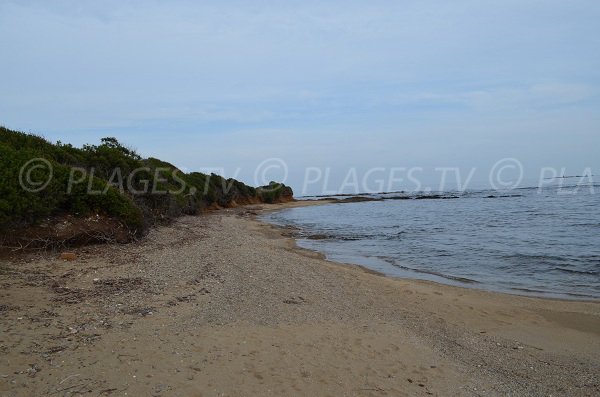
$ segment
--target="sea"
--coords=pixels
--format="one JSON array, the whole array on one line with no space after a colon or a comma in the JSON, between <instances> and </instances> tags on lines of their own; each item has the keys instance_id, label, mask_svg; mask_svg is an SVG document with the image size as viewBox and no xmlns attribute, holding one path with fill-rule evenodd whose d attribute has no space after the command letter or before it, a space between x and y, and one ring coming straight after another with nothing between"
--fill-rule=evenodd
<instances>
[{"instance_id":1,"label":"sea","mask_svg":"<svg viewBox=\"0 0 600 397\"><path fill-rule=\"evenodd\" d=\"M460 286L523 295L565 299L600 300L600 184L556 186L516 188L509 191L481 190L454 192L402 192L336 197L344 202L288 209L264 215L264 220L293 231L300 247L322 252L329 260L351 264L359 264L392 277L419 279ZM326 197L309 197L316 200Z\"/></svg>"}]
</instances>

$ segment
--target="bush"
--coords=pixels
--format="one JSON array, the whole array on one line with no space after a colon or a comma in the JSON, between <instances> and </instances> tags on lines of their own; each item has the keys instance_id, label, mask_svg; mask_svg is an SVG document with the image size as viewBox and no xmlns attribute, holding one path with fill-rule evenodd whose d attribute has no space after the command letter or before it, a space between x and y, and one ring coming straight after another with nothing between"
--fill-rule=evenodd
<instances>
[{"instance_id":1,"label":"bush","mask_svg":"<svg viewBox=\"0 0 600 397\"><path fill-rule=\"evenodd\" d=\"M197 172L186 174L170 163L154 158L143 159L136 151L123 145L114 137L103 138L100 145L84 145L81 149L60 142L53 144L42 137L0 127L0 229L5 230L10 227L33 225L47 218L60 215L87 216L91 214L101 214L117 219L131 230L141 232L153 223L185 214L195 214L201 209L214 204L224 206L257 201L276 202L291 196L291 188L273 182L268 186L256 189L234 179L227 179L215 174L208 175ZM20 181L20 169L32 159L45 159L52 166L52 179L47 169L34 169L30 175L33 181L49 181L46 187L39 192L30 192L22 188ZM69 185L72 176L83 177L80 182Z\"/></svg>"},{"instance_id":2,"label":"bush","mask_svg":"<svg viewBox=\"0 0 600 397\"><path fill-rule=\"evenodd\" d=\"M284 184L271 181L269 185L263 186L257 189L258 194L262 201L266 203L275 203L283 201L287 201L292 199L293 195L292 189Z\"/></svg>"}]
</instances>

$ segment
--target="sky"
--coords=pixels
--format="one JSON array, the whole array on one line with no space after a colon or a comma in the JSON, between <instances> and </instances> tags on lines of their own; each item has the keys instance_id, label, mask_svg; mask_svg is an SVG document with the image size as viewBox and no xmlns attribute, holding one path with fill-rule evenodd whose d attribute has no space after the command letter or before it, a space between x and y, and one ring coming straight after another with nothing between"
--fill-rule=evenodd
<instances>
[{"instance_id":1,"label":"sky","mask_svg":"<svg viewBox=\"0 0 600 397\"><path fill-rule=\"evenodd\" d=\"M517 160L525 180L535 181L550 167L561 175L580 175L588 170L600 174L600 2L596 0L408 1L101 1L20 1L0 0L0 125L77 145L99 142L100 137L113 136L145 155L167 160L184 170L212 171L253 184L284 179L299 195L348 190L357 179L361 190L379 190L378 179L384 179L383 190L402 190L410 180L403 170L417 169L413 175L427 187L436 185L445 168L457 167L464 181L473 169L472 183L486 182L495 165Z\"/></svg>"}]
</instances>

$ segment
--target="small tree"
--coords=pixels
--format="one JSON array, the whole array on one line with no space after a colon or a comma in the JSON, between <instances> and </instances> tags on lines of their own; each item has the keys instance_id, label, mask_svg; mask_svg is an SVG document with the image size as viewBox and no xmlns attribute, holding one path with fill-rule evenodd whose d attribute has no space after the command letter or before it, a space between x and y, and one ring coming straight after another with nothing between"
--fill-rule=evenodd
<instances>
[{"instance_id":1,"label":"small tree","mask_svg":"<svg viewBox=\"0 0 600 397\"><path fill-rule=\"evenodd\" d=\"M134 149L124 146L114 137L106 137L101 139L101 145L112 149L116 149L120 151L126 155L139 161L141 158Z\"/></svg>"}]
</instances>

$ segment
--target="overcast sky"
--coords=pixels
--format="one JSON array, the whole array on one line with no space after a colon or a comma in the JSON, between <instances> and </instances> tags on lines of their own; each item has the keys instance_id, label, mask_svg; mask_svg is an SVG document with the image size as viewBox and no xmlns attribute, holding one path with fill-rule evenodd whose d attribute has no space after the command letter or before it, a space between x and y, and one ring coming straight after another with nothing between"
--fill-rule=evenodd
<instances>
[{"instance_id":1,"label":"overcast sky","mask_svg":"<svg viewBox=\"0 0 600 397\"><path fill-rule=\"evenodd\" d=\"M461 166L466 174L472 166L482 171L473 179L485 179L494 162L509 156L522 162L527 177L536 178L542 167L566 167L566 174L579 174L589 167L600 174L600 2L596 0L406 1L164 1L0 1L0 123L8 127L79 145L113 135L146 155L165 159L186 170L214 168L252 184L256 166L268 158L282 158L289 168L288 182L299 192L307 167L331 168L330 189L342 183L350 167L358 167L359 178L369 168L423 167L422 178L435 179L434 167ZM324 190L319 182L308 187L309 193ZM269 177L278 178L275 167Z\"/></svg>"}]
</instances>

